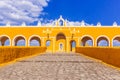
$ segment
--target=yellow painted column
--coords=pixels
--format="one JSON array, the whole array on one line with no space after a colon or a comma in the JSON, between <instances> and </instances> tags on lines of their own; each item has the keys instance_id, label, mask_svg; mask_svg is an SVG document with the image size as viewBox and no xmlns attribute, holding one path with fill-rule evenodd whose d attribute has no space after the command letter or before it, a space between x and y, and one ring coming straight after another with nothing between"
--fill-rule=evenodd
<instances>
[{"instance_id":1,"label":"yellow painted column","mask_svg":"<svg viewBox=\"0 0 120 80\"><path fill-rule=\"evenodd\" d=\"M95 38L94 37L93 47L97 47L97 42Z\"/></svg>"},{"instance_id":2,"label":"yellow painted column","mask_svg":"<svg viewBox=\"0 0 120 80\"><path fill-rule=\"evenodd\" d=\"M109 47L112 47L112 40L110 40L109 43Z\"/></svg>"},{"instance_id":3,"label":"yellow painted column","mask_svg":"<svg viewBox=\"0 0 120 80\"><path fill-rule=\"evenodd\" d=\"M66 40L67 44L67 48L66 46L67 50L66 48L67 51L65 52L69 53L70 52L69 45L69 38L68 37L66 38L67 42Z\"/></svg>"},{"instance_id":4,"label":"yellow painted column","mask_svg":"<svg viewBox=\"0 0 120 80\"><path fill-rule=\"evenodd\" d=\"M80 45L80 38L78 36L78 42L76 42L77 44L76 48L77 47L81 46Z\"/></svg>"},{"instance_id":5,"label":"yellow painted column","mask_svg":"<svg viewBox=\"0 0 120 80\"><path fill-rule=\"evenodd\" d=\"M52 52L55 53L55 37L53 37L53 48Z\"/></svg>"},{"instance_id":6,"label":"yellow painted column","mask_svg":"<svg viewBox=\"0 0 120 80\"><path fill-rule=\"evenodd\" d=\"M11 41L11 46L15 46L14 38L12 36Z\"/></svg>"},{"instance_id":7,"label":"yellow painted column","mask_svg":"<svg viewBox=\"0 0 120 80\"><path fill-rule=\"evenodd\" d=\"M81 43L82 43L81 39L79 39L79 47L83 46L82 45Z\"/></svg>"},{"instance_id":8,"label":"yellow painted column","mask_svg":"<svg viewBox=\"0 0 120 80\"><path fill-rule=\"evenodd\" d=\"M45 47L45 40L43 36L41 39L41 46Z\"/></svg>"},{"instance_id":9,"label":"yellow painted column","mask_svg":"<svg viewBox=\"0 0 120 80\"><path fill-rule=\"evenodd\" d=\"M13 46L13 39L11 37L10 46Z\"/></svg>"},{"instance_id":10,"label":"yellow painted column","mask_svg":"<svg viewBox=\"0 0 120 80\"><path fill-rule=\"evenodd\" d=\"M25 42L25 46L28 46L28 38Z\"/></svg>"}]
</instances>

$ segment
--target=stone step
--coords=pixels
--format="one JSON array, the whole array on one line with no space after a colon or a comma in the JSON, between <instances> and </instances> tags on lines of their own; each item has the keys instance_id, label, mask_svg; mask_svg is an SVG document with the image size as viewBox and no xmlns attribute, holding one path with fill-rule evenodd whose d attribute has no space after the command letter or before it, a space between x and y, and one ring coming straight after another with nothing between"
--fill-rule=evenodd
<instances>
[{"instance_id":1,"label":"stone step","mask_svg":"<svg viewBox=\"0 0 120 80\"><path fill-rule=\"evenodd\" d=\"M120 71L117 70L108 66L102 64L102 63L94 61L94 60L89 59L81 54L80 53L78 57L77 53L67 54L63 53L56 53L54 54L48 53L45 54L36 56L29 59L24 60L17 62L14 64L9 65L5 67L0 68L0 80L120 80Z\"/></svg>"}]
</instances>

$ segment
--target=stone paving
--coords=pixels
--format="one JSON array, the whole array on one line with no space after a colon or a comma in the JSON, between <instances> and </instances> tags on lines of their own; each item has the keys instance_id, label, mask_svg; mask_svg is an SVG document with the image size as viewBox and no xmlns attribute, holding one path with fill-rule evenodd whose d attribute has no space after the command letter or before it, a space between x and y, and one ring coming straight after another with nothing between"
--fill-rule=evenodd
<instances>
[{"instance_id":1,"label":"stone paving","mask_svg":"<svg viewBox=\"0 0 120 80\"><path fill-rule=\"evenodd\" d=\"M100 61L94 61L87 58L81 55L79 55L75 53L57 53L53 54L47 53L42 55L41 55L28 59L16 62L16 63L0 68L0 80L120 80L120 71L117 70L102 64Z\"/></svg>"}]
</instances>

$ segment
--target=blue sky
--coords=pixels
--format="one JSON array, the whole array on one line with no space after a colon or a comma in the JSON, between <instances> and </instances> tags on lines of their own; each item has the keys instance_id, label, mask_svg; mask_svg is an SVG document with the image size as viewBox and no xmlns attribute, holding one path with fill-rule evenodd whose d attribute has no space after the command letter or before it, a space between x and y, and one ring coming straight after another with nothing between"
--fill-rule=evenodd
<instances>
[{"instance_id":1,"label":"blue sky","mask_svg":"<svg viewBox=\"0 0 120 80\"><path fill-rule=\"evenodd\" d=\"M115 21L120 24L120 0L52 0L48 3L48 7L47 7L43 10L48 13L45 17L45 18L50 19L55 19L59 17L59 15L63 15L63 17L71 21L79 21L83 20L88 23L91 24L97 24L97 22L101 22L102 25L112 25L114 21Z\"/></svg>"},{"instance_id":2,"label":"blue sky","mask_svg":"<svg viewBox=\"0 0 120 80\"><path fill-rule=\"evenodd\" d=\"M115 20L119 25L120 23L120 0L1 0L0 3L0 24L3 25L7 23L19 25L23 23L24 22L28 25L36 25L38 21L47 22L45 21L49 22L53 21L56 19L58 19L61 14L63 17L64 18L70 20L68 21L77 22L77 21L79 22L83 20L87 23L96 25L98 23L96 22L101 22L102 25L112 25Z\"/></svg>"},{"instance_id":3,"label":"blue sky","mask_svg":"<svg viewBox=\"0 0 120 80\"><path fill-rule=\"evenodd\" d=\"M70 24L77 25L81 24L82 19L83 20L87 23L96 25L98 23L96 22L101 22L102 25L112 25L115 20L120 26L120 0L0 0L0 25L5 25L6 23L14 25L20 25L25 22L28 25L36 25L38 21L39 21L43 22L48 25L51 25L52 22L54 22L54 20L59 18L60 15L64 16L62 17L68 20ZM6 44L9 43L8 41ZM106 43L104 42L103 42L104 44ZM44 22L49 22L47 23Z\"/></svg>"}]
</instances>

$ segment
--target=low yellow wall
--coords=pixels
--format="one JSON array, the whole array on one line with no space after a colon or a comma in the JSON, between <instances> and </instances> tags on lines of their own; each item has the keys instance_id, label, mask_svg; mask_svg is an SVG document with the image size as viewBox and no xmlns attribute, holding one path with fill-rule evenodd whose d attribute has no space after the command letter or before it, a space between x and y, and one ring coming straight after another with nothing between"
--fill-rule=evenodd
<instances>
[{"instance_id":1,"label":"low yellow wall","mask_svg":"<svg viewBox=\"0 0 120 80\"><path fill-rule=\"evenodd\" d=\"M88 56L101 60L104 62L105 62L114 66L120 67L120 48L116 47L115 48L101 47L77 47L76 50L77 53L81 53Z\"/></svg>"},{"instance_id":2,"label":"low yellow wall","mask_svg":"<svg viewBox=\"0 0 120 80\"><path fill-rule=\"evenodd\" d=\"M29 56L40 53L40 54L46 51L46 47L0 47L0 64L3 63L9 62L15 60L15 59L24 57Z\"/></svg>"}]
</instances>

